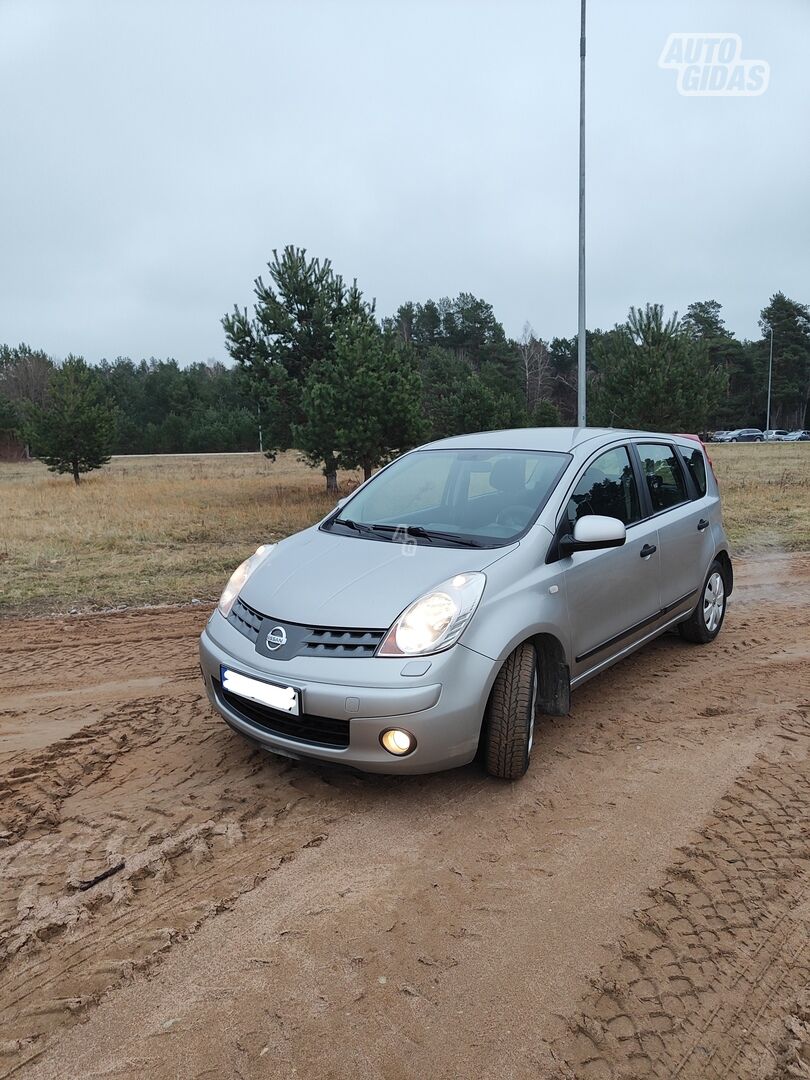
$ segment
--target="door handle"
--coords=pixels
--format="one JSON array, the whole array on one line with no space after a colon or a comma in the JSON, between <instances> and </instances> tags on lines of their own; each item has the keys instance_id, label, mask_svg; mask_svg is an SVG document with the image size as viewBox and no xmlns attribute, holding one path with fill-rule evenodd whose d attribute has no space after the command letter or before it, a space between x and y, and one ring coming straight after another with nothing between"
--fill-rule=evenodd
<instances>
[{"instance_id":1,"label":"door handle","mask_svg":"<svg viewBox=\"0 0 810 1080\"><path fill-rule=\"evenodd\" d=\"M647 558L657 551L656 545L645 544L640 551L640 558Z\"/></svg>"},{"instance_id":2,"label":"door handle","mask_svg":"<svg viewBox=\"0 0 810 1080\"><path fill-rule=\"evenodd\" d=\"M701 518L697 525L697 531L703 531L709 527L710 523L707 519Z\"/></svg>"}]
</instances>

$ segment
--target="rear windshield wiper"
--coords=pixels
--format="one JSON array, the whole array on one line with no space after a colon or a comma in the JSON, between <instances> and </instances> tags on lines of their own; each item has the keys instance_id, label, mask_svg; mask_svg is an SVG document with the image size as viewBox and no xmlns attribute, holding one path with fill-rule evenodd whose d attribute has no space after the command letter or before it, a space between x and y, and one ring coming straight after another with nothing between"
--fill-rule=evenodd
<instances>
[{"instance_id":1,"label":"rear windshield wiper","mask_svg":"<svg viewBox=\"0 0 810 1080\"><path fill-rule=\"evenodd\" d=\"M367 527L377 531L388 532L404 534L418 538L423 538L431 541L435 538L449 541L470 547L478 547L483 546L475 540L456 533L425 529L424 527L417 525L394 526L390 525L373 524Z\"/></svg>"}]
</instances>

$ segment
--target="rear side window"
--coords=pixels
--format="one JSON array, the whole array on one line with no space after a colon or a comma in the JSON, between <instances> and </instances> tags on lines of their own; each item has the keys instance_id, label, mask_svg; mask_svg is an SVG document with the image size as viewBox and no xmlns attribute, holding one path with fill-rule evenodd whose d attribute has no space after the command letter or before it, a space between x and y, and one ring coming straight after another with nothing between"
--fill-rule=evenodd
<instances>
[{"instance_id":1,"label":"rear side window","mask_svg":"<svg viewBox=\"0 0 810 1080\"><path fill-rule=\"evenodd\" d=\"M566 510L571 529L578 519L588 514L603 515L618 518L627 526L641 518L638 489L626 447L618 447L600 455L586 470L578 482Z\"/></svg>"},{"instance_id":2,"label":"rear side window","mask_svg":"<svg viewBox=\"0 0 810 1080\"><path fill-rule=\"evenodd\" d=\"M704 456L702 452L698 447L690 452L682 449L682 455L697 489L699 496L705 496L707 489L706 464Z\"/></svg>"},{"instance_id":3,"label":"rear side window","mask_svg":"<svg viewBox=\"0 0 810 1080\"><path fill-rule=\"evenodd\" d=\"M673 507L687 501L688 497L685 479L674 451L669 445L640 443L636 446L641 460L642 469L651 499L653 512L659 512Z\"/></svg>"}]
</instances>

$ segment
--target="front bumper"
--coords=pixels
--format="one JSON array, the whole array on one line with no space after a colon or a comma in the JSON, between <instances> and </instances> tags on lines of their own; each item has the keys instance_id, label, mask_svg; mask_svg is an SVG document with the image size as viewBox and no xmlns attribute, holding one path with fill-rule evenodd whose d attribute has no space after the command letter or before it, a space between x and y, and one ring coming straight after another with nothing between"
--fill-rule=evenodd
<instances>
[{"instance_id":1,"label":"front bumper","mask_svg":"<svg viewBox=\"0 0 810 1080\"><path fill-rule=\"evenodd\" d=\"M500 664L459 644L442 653L423 658L430 666L419 676L402 675L414 658L299 657L288 661L273 661L257 653L253 644L215 611L200 638L200 662L209 700L231 727L269 750L292 758L307 758L347 765L365 772L416 774L448 769L468 763L476 755L484 709ZM349 722L348 746L325 746L286 737L262 728L223 699L217 687L223 665L250 677L292 685L301 691L303 713ZM404 757L391 756L380 744L380 734L389 727L402 727L416 737L416 750Z\"/></svg>"}]
</instances>

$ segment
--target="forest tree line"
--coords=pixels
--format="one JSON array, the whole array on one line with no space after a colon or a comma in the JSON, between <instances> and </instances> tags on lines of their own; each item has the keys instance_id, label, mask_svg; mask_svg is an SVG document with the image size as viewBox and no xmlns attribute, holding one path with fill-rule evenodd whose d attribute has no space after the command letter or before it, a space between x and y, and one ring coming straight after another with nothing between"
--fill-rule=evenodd
<instances>
[{"instance_id":1,"label":"forest tree line","mask_svg":"<svg viewBox=\"0 0 810 1080\"><path fill-rule=\"evenodd\" d=\"M222 320L231 365L208 361L181 367L173 360L119 358L89 365L74 356L59 364L29 345L0 346L0 451L29 446L32 454L47 457L45 445L57 427L89 426L77 404L83 394L99 428L100 453L251 451L262 447L269 453L295 447L332 480L338 467L362 468L366 474L400 450L430 438L503 427L574 424L576 416L576 337L543 339L527 323L519 339L508 338L490 303L471 294L402 304L393 315L380 318L354 282L348 285L327 260L311 259L304 250L288 246L268 263L268 281L256 279L252 310L238 306ZM805 427L810 389L810 315L807 306L777 291L759 313L760 339L740 341L724 324L721 305L715 300L694 301L680 318L654 303L631 309L625 321L608 330L588 331L588 422L593 425L703 432L720 428L764 426L770 341L773 331L772 427Z\"/></svg>"}]
</instances>

